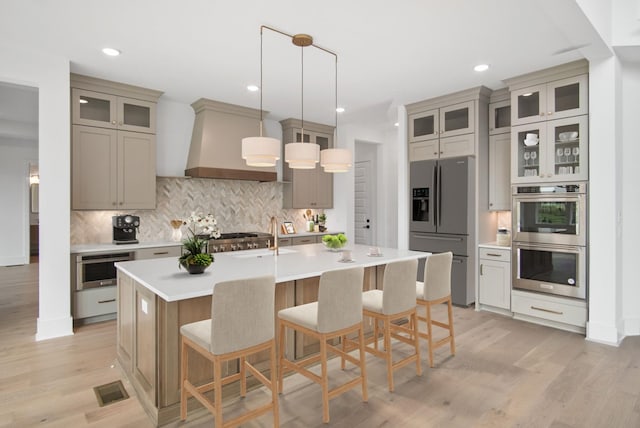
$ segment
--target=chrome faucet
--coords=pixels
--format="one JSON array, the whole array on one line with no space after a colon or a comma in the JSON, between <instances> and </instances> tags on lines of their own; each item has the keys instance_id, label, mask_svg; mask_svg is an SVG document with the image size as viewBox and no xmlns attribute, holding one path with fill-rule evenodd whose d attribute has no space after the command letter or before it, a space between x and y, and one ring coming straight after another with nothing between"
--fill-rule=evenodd
<instances>
[{"instance_id":1,"label":"chrome faucet","mask_svg":"<svg viewBox=\"0 0 640 428\"><path fill-rule=\"evenodd\" d=\"M269 249L274 250L274 254L277 255L279 254L278 243L278 222L276 217L272 216L270 220L270 229L269 233L273 234L274 240L274 245L272 246L269 245Z\"/></svg>"}]
</instances>

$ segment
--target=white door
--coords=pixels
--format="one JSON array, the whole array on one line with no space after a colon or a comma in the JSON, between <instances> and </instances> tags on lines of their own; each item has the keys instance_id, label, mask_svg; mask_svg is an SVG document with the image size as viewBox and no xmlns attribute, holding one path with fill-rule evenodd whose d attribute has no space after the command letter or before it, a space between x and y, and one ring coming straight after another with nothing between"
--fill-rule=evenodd
<instances>
[{"instance_id":1,"label":"white door","mask_svg":"<svg viewBox=\"0 0 640 428\"><path fill-rule=\"evenodd\" d=\"M355 213L354 217L355 221L355 243L365 245L373 245L374 227L372 216L372 195L372 160L355 161L355 193L354 197Z\"/></svg>"}]
</instances>

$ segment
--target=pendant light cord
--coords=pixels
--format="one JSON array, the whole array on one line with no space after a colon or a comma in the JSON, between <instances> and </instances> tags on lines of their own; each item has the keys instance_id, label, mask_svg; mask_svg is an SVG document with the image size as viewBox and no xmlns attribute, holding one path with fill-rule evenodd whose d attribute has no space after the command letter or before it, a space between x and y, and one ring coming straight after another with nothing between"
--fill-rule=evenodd
<instances>
[{"instance_id":1,"label":"pendant light cord","mask_svg":"<svg viewBox=\"0 0 640 428\"><path fill-rule=\"evenodd\" d=\"M335 58L335 136L334 147L337 145L338 141L338 129L337 125L338 117L338 110L337 112L338 104L338 66L337 64L338 58L336 54L334 54Z\"/></svg>"},{"instance_id":2,"label":"pendant light cord","mask_svg":"<svg viewBox=\"0 0 640 428\"><path fill-rule=\"evenodd\" d=\"M264 26L261 26L260 31L260 89L259 87L260 93L260 137L264 136L263 135L263 30Z\"/></svg>"},{"instance_id":3,"label":"pendant light cord","mask_svg":"<svg viewBox=\"0 0 640 428\"><path fill-rule=\"evenodd\" d=\"M304 47L301 46L301 102L301 143L304 143Z\"/></svg>"}]
</instances>

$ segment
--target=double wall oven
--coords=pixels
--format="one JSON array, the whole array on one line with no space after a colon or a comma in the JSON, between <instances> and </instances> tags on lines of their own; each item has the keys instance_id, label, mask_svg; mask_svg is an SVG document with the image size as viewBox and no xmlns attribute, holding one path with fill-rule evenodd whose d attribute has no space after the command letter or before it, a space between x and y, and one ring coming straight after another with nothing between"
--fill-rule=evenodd
<instances>
[{"instance_id":1,"label":"double wall oven","mask_svg":"<svg viewBox=\"0 0 640 428\"><path fill-rule=\"evenodd\" d=\"M513 187L513 246L513 288L540 292L582 299L586 299L587 283L587 187L586 183L563 184Z\"/></svg>"}]
</instances>

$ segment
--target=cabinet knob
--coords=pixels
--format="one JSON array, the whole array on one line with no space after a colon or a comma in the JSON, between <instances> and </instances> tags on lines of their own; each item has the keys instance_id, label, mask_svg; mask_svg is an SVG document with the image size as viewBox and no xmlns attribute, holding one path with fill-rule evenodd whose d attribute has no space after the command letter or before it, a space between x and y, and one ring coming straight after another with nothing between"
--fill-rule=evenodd
<instances>
[{"instance_id":1,"label":"cabinet knob","mask_svg":"<svg viewBox=\"0 0 640 428\"><path fill-rule=\"evenodd\" d=\"M492 205L493 207L493 203L489 203L490 208Z\"/></svg>"},{"instance_id":2,"label":"cabinet knob","mask_svg":"<svg viewBox=\"0 0 640 428\"><path fill-rule=\"evenodd\" d=\"M123 204L122 200L120 203L119 201L119 205L123 205Z\"/></svg>"},{"instance_id":3,"label":"cabinet knob","mask_svg":"<svg viewBox=\"0 0 640 428\"><path fill-rule=\"evenodd\" d=\"M433 155L437 155L439 153L435 152L434 151Z\"/></svg>"},{"instance_id":4,"label":"cabinet knob","mask_svg":"<svg viewBox=\"0 0 640 428\"><path fill-rule=\"evenodd\" d=\"M112 205L115 206L118 204L114 201L113 203L112 201Z\"/></svg>"},{"instance_id":5,"label":"cabinet knob","mask_svg":"<svg viewBox=\"0 0 640 428\"><path fill-rule=\"evenodd\" d=\"M111 122L111 124L115 125L116 123L115 119L114 121Z\"/></svg>"},{"instance_id":6,"label":"cabinet knob","mask_svg":"<svg viewBox=\"0 0 640 428\"><path fill-rule=\"evenodd\" d=\"M443 154L443 151L440 151L440 154Z\"/></svg>"},{"instance_id":7,"label":"cabinet knob","mask_svg":"<svg viewBox=\"0 0 640 428\"><path fill-rule=\"evenodd\" d=\"M546 114L551 115L553 114L553 112L549 112Z\"/></svg>"}]
</instances>

